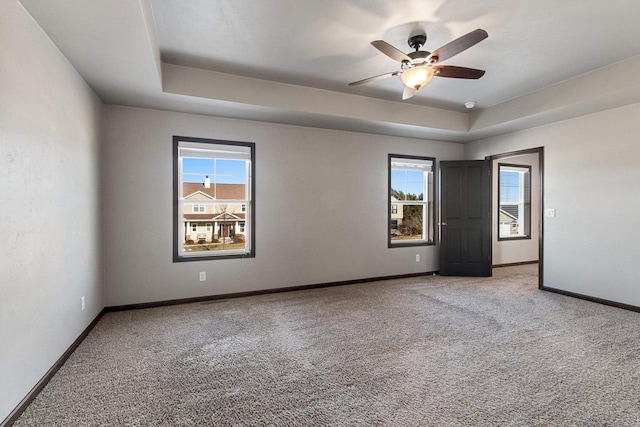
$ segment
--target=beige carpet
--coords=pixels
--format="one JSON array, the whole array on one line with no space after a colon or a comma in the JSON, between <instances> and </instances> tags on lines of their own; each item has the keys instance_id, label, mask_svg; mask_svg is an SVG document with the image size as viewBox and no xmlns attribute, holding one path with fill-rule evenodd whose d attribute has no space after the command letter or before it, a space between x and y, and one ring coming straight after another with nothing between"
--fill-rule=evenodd
<instances>
[{"instance_id":1,"label":"beige carpet","mask_svg":"<svg viewBox=\"0 0 640 427\"><path fill-rule=\"evenodd\" d=\"M192 426L197 425L350 426L640 426L640 314L540 291L536 287L536 266L497 268L492 279L447 278L434 276L260 296L107 314L15 425L20 426Z\"/></svg>"}]
</instances>

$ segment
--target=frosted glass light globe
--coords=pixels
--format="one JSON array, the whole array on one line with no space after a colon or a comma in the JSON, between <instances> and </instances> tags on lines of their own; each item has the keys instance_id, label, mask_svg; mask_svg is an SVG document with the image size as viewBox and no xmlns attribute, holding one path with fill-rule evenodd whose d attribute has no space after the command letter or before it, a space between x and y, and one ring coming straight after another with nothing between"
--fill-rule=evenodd
<instances>
[{"instance_id":1,"label":"frosted glass light globe","mask_svg":"<svg viewBox=\"0 0 640 427\"><path fill-rule=\"evenodd\" d=\"M422 66L414 67L407 70L402 73L401 79L406 87L412 88L417 90L429 83L432 78L434 74L434 70L430 67Z\"/></svg>"}]
</instances>

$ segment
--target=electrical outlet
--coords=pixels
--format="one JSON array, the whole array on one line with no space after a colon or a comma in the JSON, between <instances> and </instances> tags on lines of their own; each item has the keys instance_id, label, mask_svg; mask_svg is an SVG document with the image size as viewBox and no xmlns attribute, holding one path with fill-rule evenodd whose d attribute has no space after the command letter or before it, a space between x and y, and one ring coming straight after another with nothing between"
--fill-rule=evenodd
<instances>
[{"instance_id":1,"label":"electrical outlet","mask_svg":"<svg viewBox=\"0 0 640 427\"><path fill-rule=\"evenodd\" d=\"M416 254L415 258L416 260L416 262L420 262L420 254Z\"/></svg>"},{"instance_id":2,"label":"electrical outlet","mask_svg":"<svg viewBox=\"0 0 640 427\"><path fill-rule=\"evenodd\" d=\"M82 296L81 299L81 307L82 311L84 311L86 307L85 302L85 296Z\"/></svg>"},{"instance_id":3,"label":"electrical outlet","mask_svg":"<svg viewBox=\"0 0 640 427\"><path fill-rule=\"evenodd\" d=\"M199 280L202 281L206 281L206 272L200 272L199 275Z\"/></svg>"}]
</instances>

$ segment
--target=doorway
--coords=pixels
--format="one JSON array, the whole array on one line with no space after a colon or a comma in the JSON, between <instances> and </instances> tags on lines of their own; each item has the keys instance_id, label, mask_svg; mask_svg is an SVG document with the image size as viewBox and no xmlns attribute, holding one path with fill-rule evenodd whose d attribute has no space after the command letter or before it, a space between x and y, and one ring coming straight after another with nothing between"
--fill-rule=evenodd
<instances>
[{"instance_id":1,"label":"doorway","mask_svg":"<svg viewBox=\"0 0 640 427\"><path fill-rule=\"evenodd\" d=\"M532 264L538 263L538 288L543 289L543 235L544 147L535 148L505 153L486 157L491 162L492 174L492 216L492 237L491 241L492 261L492 268Z\"/></svg>"},{"instance_id":2,"label":"doorway","mask_svg":"<svg viewBox=\"0 0 640 427\"><path fill-rule=\"evenodd\" d=\"M484 160L440 161L440 251L440 275L465 276L491 276L494 267L538 263L538 288L543 289L543 239L544 147L529 149L488 156ZM518 183L531 183L531 190L518 190L519 198L499 205L498 184L500 164L504 165L506 174L516 174ZM499 237L501 225L504 234ZM536 167L525 164L527 161ZM518 253L521 258L514 258Z\"/></svg>"},{"instance_id":3,"label":"doorway","mask_svg":"<svg viewBox=\"0 0 640 427\"><path fill-rule=\"evenodd\" d=\"M219 231L218 235L222 238L226 238L229 237L234 234L233 229L233 225L230 223L220 223L219 226Z\"/></svg>"}]
</instances>

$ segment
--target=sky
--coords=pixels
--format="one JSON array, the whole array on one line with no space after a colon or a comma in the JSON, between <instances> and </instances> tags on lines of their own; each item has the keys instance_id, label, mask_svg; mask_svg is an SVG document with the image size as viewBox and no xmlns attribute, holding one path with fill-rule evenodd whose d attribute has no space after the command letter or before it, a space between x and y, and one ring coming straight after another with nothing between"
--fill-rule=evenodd
<instances>
[{"instance_id":1,"label":"sky","mask_svg":"<svg viewBox=\"0 0 640 427\"><path fill-rule=\"evenodd\" d=\"M216 159L194 158L183 158L183 182L189 182L204 183L205 176L209 176L211 182L219 183L242 184L246 183L245 160ZM393 190L404 192L406 194L413 194L417 196L423 193L423 171L417 170L400 170L392 169L391 178L392 180L391 185Z\"/></svg>"},{"instance_id":2,"label":"sky","mask_svg":"<svg viewBox=\"0 0 640 427\"><path fill-rule=\"evenodd\" d=\"M392 169L391 176L391 188L397 191L401 191L406 194L413 194L417 196L423 193L423 180L424 172L417 170L414 171L397 169Z\"/></svg>"},{"instance_id":3,"label":"sky","mask_svg":"<svg viewBox=\"0 0 640 427\"><path fill-rule=\"evenodd\" d=\"M245 160L212 159L194 158L183 158L183 182L191 182L204 183L205 177L208 175L212 183L245 184L246 182Z\"/></svg>"},{"instance_id":4,"label":"sky","mask_svg":"<svg viewBox=\"0 0 640 427\"><path fill-rule=\"evenodd\" d=\"M520 173L513 171L500 171L500 202L505 202L518 203L520 196Z\"/></svg>"},{"instance_id":5,"label":"sky","mask_svg":"<svg viewBox=\"0 0 640 427\"><path fill-rule=\"evenodd\" d=\"M246 183L245 160L240 160L189 158L183 158L183 181L204 183L205 176L209 176L212 182L241 184ZM423 171L392 170L391 177L391 186L393 190L416 195L423 193ZM500 194L502 202L518 202L519 196L519 172L501 171L500 176Z\"/></svg>"}]
</instances>

